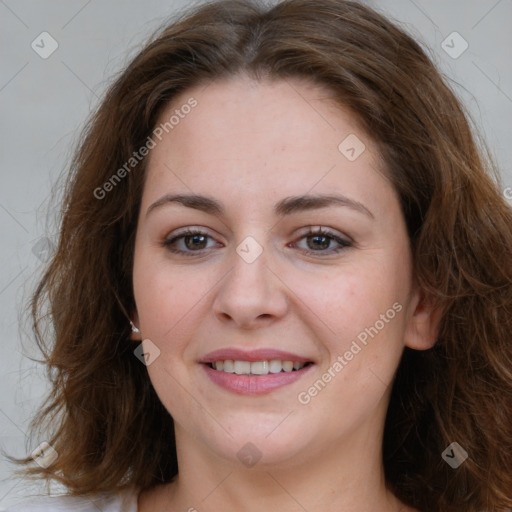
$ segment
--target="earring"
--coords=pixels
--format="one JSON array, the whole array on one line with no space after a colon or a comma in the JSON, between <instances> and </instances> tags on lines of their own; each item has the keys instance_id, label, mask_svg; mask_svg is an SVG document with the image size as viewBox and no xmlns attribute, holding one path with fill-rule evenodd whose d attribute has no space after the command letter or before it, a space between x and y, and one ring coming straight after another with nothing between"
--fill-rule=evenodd
<instances>
[{"instance_id":1,"label":"earring","mask_svg":"<svg viewBox=\"0 0 512 512\"><path fill-rule=\"evenodd\" d=\"M131 328L134 333L140 333L140 330L134 325L132 321L130 321Z\"/></svg>"}]
</instances>

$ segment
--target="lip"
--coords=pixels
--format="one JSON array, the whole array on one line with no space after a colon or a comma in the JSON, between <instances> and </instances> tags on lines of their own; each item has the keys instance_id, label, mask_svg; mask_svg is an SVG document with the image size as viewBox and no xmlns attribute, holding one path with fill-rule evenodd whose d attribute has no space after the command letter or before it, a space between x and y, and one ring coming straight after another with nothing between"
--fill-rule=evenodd
<instances>
[{"instance_id":1,"label":"lip","mask_svg":"<svg viewBox=\"0 0 512 512\"><path fill-rule=\"evenodd\" d=\"M213 383L222 388L236 394L243 395L260 395L269 393L275 390L295 382L308 373L315 365L313 360L293 353L269 348L264 348L247 351L235 348L227 348L213 351L198 360L206 374ZM278 360L305 363L312 363L299 370L257 376L229 373L213 369L208 364L225 360L236 360L254 362L268 360Z\"/></svg>"},{"instance_id":2,"label":"lip","mask_svg":"<svg viewBox=\"0 0 512 512\"><path fill-rule=\"evenodd\" d=\"M304 363L310 362L315 363L312 359L297 355L290 352L267 348L256 349L248 351L234 348L227 348L213 351L198 360L199 363L210 363L225 360L236 360L254 362L268 360L280 360Z\"/></svg>"},{"instance_id":3,"label":"lip","mask_svg":"<svg viewBox=\"0 0 512 512\"><path fill-rule=\"evenodd\" d=\"M279 388L293 383L302 377L312 369L316 365L312 364L299 370L258 376L246 375L240 375L216 370L205 364L200 364L212 382L224 389L240 395L260 395L269 393Z\"/></svg>"}]
</instances>

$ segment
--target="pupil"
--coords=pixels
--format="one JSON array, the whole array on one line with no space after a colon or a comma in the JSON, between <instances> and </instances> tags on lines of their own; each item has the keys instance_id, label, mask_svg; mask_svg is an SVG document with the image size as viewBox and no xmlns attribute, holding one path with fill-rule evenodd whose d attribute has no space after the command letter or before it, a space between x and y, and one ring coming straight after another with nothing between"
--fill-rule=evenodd
<instances>
[{"instance_id":1,"label":"pupil","mask_svg":"<svg viewBox=\"0 0 512 512\"><path fill-rule=\"evenodd\" d=\"M207 238L203 235L202 235L196 234L198 235L187 236L185 240L185 242L188 248L191 248L187 242L191 240L189 239L193 239L194 240L192 248L203 248L202 246L200 247L197 244L197 239L203 239L202 242L204 245L204 239ZM200 242L199 242L200 244L202 243Z\"/></svg>"},{"instance_id":2,"label":"pupil","mask_svg":"<svg viewBox=\"0 0 512 512\"><path fill-rule=\"evenodd\" d=\"M319 235L312 237L314 240L324 239L324 243L320 245L317 244L314 248L322 248L324 249L328 247L329 245L329 240L326 236L322 235Z\"/></svg>"}]
</instances>

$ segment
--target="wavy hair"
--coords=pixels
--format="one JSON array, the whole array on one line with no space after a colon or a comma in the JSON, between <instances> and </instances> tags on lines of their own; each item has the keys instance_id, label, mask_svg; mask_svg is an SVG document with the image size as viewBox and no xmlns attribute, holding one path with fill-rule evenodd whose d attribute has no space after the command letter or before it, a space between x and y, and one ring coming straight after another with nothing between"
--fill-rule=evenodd
<instances>
[{"instance_id":1,"label":"wavy hair","mask_svg":"<svg viewBox=\"0 0 512 512\"><path fill-rule=\"evenodd\" d=\"M443 311L436 345L428 351L405 349L394 382L385 426L383 460L388 487L404 502L424 512L440 511L455 512L500 511L512 508L512 210L501 193L499 172L470 115L425 50L406 32L377 11L352 0L286 0L270 7L245 0L217 1L189 9L157 31L138 54L114 80L86 126L67 175L59 224L60 234L56 250L27 305L38 345L43 355L52 390L30 424L31 433L40 428L60 456L49 468L29 466L33 458L9 459L25 466L17 472L27 477L59 481L74 495L107 491L133 484L145 489L171 480L178 472L172 418L158 399L144 365L133 355L134 344L129 342L129 312L135 308L132 284L134 239L144 180L146 159L142 159L102 200L97 193L149 138L163 109L180 91L218 79L245 74L260 80L304 79L332 90L339 105L350 110L377 145L387 174L398 194L411 243L415 277L427 297ZM442 459L443 450L456 440L470 456L455 470ZM52 326L53 334L43 333L43 326Z\"/></svg>"}]
</instances>

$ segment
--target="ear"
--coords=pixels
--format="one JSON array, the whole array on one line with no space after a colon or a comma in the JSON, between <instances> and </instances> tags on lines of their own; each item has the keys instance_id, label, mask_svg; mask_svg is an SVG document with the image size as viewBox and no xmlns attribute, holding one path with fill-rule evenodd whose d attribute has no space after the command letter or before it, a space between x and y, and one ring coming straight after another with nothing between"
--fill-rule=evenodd
<instances>
[{"instance_id":1,"label":"ear","mask_svg":"<svg viewBox=\"0 0 512 512\"><path fill-rule=\"evenodd\" d=\"M404 337L405 345L410 348L417 350L427 350L433 347L437 341L442 313L442 309L431 300L427 299L424 291L416 287L416 290L413 292L409 307L410 315L407 321Z\"/></svg>"},{"instance_id":2,"label":"ear","mask_svg":"<svg viewBox=\"0 0 512 512\"><path fill-rule=\"evenodd\" d=\"M134 332L130 324L130 332L129 339L135 341L140 341L142 340L142 336L140 332ZM131 318L131 322L133 323L136 328L140 329L139 319L138 314L136 311L132 311L130 318Z\"/></svg>"}]
</instances>

